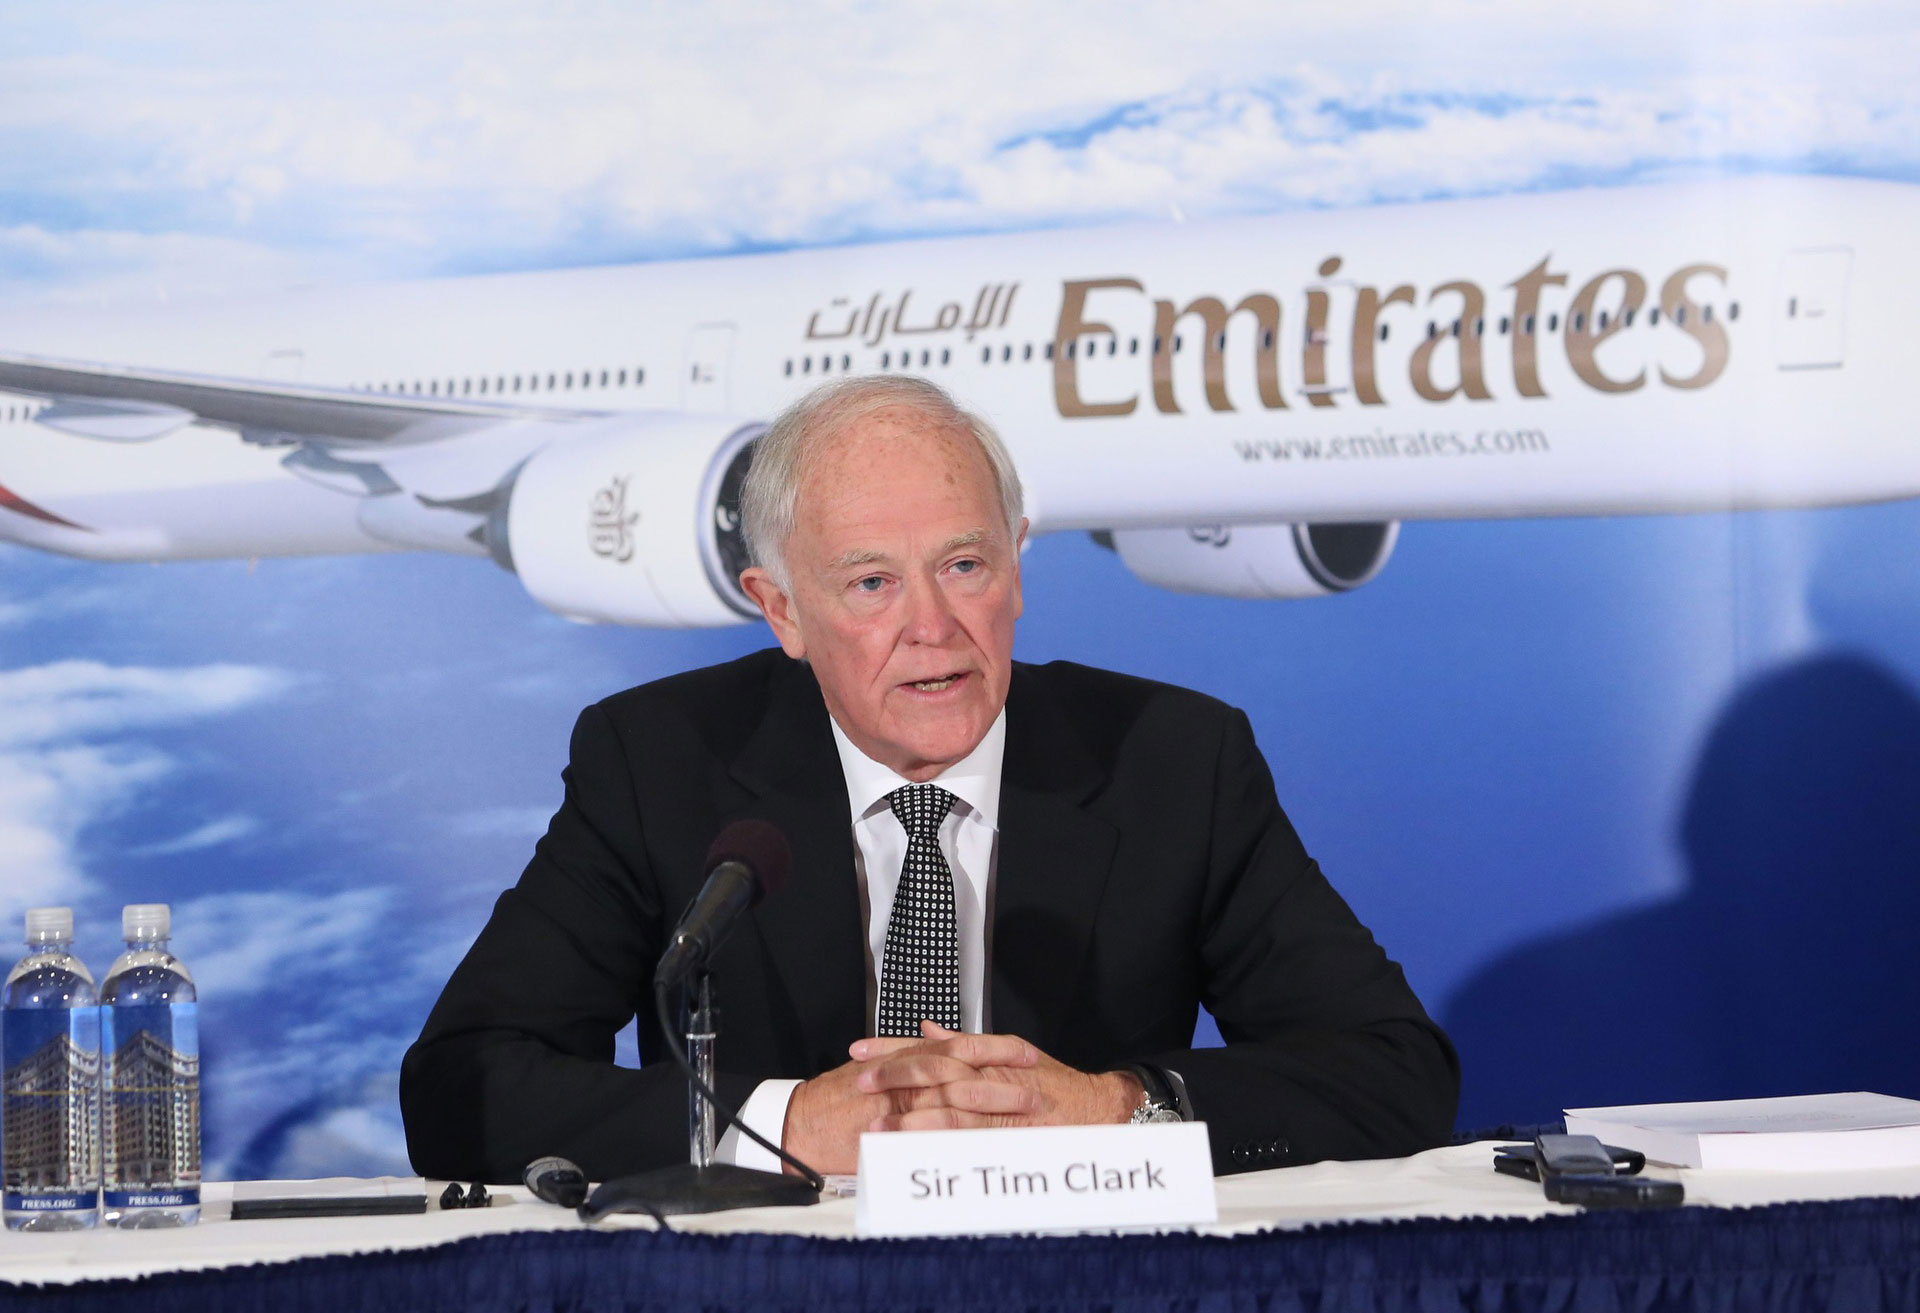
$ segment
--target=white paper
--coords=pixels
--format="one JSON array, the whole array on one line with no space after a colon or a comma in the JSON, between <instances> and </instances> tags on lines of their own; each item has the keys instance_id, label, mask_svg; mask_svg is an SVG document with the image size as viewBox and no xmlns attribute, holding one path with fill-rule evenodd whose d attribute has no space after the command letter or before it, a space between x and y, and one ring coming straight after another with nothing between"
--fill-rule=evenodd
<instances>
[{"instance_id":1,"label":"white paper","mask_svg":"<svg viewBox=\"0 0 1920 1313\"><path fill-rule=\"evenodd\" d=\"M1686 1134L1812 1132L1877 1129L1920 1125L1920 1101L1872 1093L1845 1093L1685 1103L1654 1104L1565 1110L1567 1116Z\"/></svg>"},{"instance_id":2,"label":"white paper","mask_svg":"<svg viewBox=\"0 0 1920 1313\"><path fill-rule=\"evenodd\" d=\"M1751 1170L1855 1170L1891 1166L1920 1166L1920 1101L1857 1092L1838 1094L1566 1110L1568 1133L1594 1135L1611 1144L1640 1151L1653 1161L1685 1167Z\"/></svg>"}]
</instances>

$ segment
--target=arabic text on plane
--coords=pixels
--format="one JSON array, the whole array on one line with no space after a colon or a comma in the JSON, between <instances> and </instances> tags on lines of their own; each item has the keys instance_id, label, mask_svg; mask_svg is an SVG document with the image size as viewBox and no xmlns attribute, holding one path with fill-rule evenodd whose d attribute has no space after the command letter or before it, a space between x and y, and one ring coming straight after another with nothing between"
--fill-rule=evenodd
<instances>
[{"instance_id":1,"label":"arabic text on plane","mask_svg":"<svg viewBox=\"0 0 1920 1313\"><path fill-rule=\"evenodd\" d=\"M806 336L810 341L836 341L858 338L868 347L876 346L887 337L950 333L962 329L968 342L982 331L1005 329L1020 283L983 283L973 298L971 312L964 310L961 301L944 301L933 310L930 319L918 318L924 311L913 306L914 289L904 289L889 303L881 292L873 292L863 305L855 305L849 297L834 297L824 310L817 310L809 317Z\"/></svg>"}]
</instances>

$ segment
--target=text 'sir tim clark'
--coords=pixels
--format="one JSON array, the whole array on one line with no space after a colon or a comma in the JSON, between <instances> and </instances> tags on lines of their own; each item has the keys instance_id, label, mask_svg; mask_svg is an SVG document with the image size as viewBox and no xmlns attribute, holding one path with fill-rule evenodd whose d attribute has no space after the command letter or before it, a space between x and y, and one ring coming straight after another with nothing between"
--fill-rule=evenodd
<instances>
[{"instance_id":1,"label":"text 'sir tim clark'","mask_svg":"<svg viewBox=\"0 0 1920 1313\"><path fill-rule=\"evenodd\" d=\"M923 1168L909 1173L910 1199L953 1198L966 1193L991 1196L1053 1193L1053 1174L1042 1170L1014 1171L1001 1166L976 1166L965 1172L955 1173ZM1139 1165L1124 1168L1108 1166L1092 1161L1071 1163L1058 1173L1061 1189L1070 1193L1143 1192L1168 1189L1159 1166L1145 1159Z\"/></svg>"}]
</instances>

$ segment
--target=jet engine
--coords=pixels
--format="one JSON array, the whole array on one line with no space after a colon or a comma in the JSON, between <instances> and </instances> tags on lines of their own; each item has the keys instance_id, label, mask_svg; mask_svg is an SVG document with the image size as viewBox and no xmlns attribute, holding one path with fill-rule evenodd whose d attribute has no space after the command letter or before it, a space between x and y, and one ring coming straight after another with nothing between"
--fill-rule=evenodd
<instances>
[{"instance_id":1,"label":"jet engine","mask_svg":"<svg viewBox=\"0 0 1920 1313\"><path fill-rule=\"evenodd\" d=\"M1398 522L1367 523L1226 525L1186 528L1118 529L1105 536L1132 573L1147 583L1175 591L1254 599L1308 598L1346 591L1371 581L1386 564L1397 538Z\"/></svg>"},{"instance_id":2,"label":"jet engine","mask_svg":"<svg viewBox=\"0 0 1920 1313\"><path fill-rule=\"evenodd\" d=\"M611 418L532 453L510 477L503 497L489 516L482 539L494 558L515 572L532 598L561 615L577 620L657 627L707 627L741 623L760 614L736 581L749 562L739 519L739 500L754 441L765 426L707 415L660 415Z\"/></svg>"}]
</instances>

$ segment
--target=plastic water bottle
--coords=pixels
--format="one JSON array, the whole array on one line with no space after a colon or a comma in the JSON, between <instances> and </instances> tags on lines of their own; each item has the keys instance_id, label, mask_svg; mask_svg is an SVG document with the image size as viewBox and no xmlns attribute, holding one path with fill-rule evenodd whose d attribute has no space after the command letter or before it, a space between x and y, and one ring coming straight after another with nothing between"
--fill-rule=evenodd
<instances>
[{"instance_id":1,"label":"plastic water bottle","mask_svg":"<svg viewBox=\"0 0 1920 1313\"><path fill-rule=\"evenodd\" d=\"M170 910L165 904L132 904L123 908L122 929L127 948L114 962L101 983L102 1105L104 1163L103 1204L107 1224L125 1228L184 1226L198 1221L200 1209L200 1084L195 985L185 966L169 952Z\"/></svg>"},{"instance_id":2,"label":"plastic water bottle","mask_svg":"<svg viewBox=\"0 0 1920 1313\"><path fill-rule=\"evenodd\" d=\"M4 1071L4 1092L0 1096L0 1137L4 1137L4 1182L0 1189L0 1207L7 1229L70 1230L92 1227L99 1221L99 1012L94 982L85 965L72 955L73 923L71 908L30 908L25 917L28 954L8 973L0 999L0 1066Z\"/></svg>"}]
</instances>

